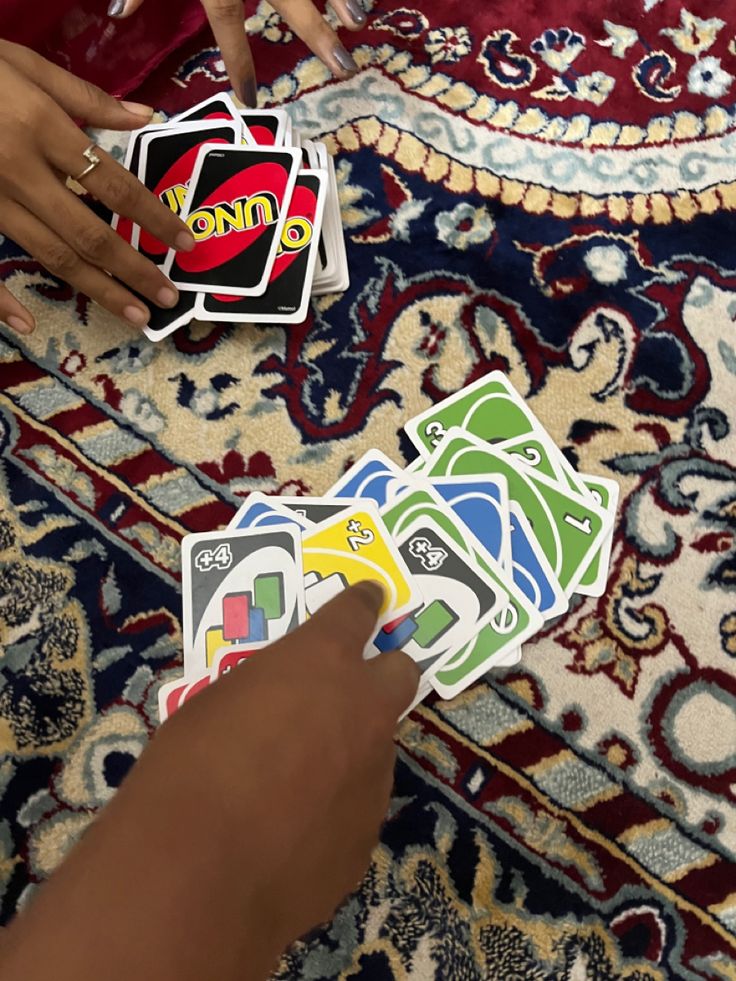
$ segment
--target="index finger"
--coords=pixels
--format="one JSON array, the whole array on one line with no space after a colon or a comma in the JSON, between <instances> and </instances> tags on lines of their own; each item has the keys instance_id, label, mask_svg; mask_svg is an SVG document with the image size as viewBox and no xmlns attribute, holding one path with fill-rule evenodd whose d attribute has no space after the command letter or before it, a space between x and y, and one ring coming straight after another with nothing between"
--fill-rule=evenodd
<instances>
[{"instance_id":1,"label":"index finger","mask_svg":"<svg viewBox=\"0 0 736 981\"><path fill-rule=\"evenodd\" d=\"M255 68L249 43L245 32L243 4L242 0L202 0L215 40L220 50L225 67L235 92L245 105L255 107L257 103L257 90Z\"/></svg>"},{"instance_id":2,"label":"index finger","mask_svg":"<svg viewBox=\"0 0 736 981\"><path fill-rule=\"evenodd\" d=\"M306 642L318 643L322 646L338 644L342 653L360 659L367 642L375 633L379 611L384 599L383 587L378 583L366 580L349 587L319 609L301 629Z\"/></svg>"}]
</instances>

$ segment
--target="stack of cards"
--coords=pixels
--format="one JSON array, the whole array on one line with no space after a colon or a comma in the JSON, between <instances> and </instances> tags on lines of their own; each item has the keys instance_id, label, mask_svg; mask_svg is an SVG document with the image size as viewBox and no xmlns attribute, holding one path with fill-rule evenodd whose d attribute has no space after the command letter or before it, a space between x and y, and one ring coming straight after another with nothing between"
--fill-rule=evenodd
<instances>
[{"instance_id":1,"label":"stack of cards","mask_svg":"<svg viewBox=\"0 0 736 981\"><path fill-rule=\"evenodd\" d=\"M421 666L422 676L415 704L433 689L443 697L452 698L491 668L518 662L522 646L550 620L565 612L573 591L597 597L605 591L619 487L613 479L577 473L503 373L494 372L414 418L404 428L421 455L403 471L378 450L369 451L342 476L324 498L249 496L227 530L187 536L183 541L184 677L163 687L159 698L162 720L203 687L300 623L348 585L363 579L379 580L386 588L377 633L366 646L365 656L401 647Z\"/></svg>"},{"instance_id":2,"label":"stack of cards","mask_svg":"<svg viewBox=\"0 0 736 981\"><path fill-rule=\"evenodd\" d=\"M151 320L143 332L153 341L159 340L195 319L277 324L301 323L306 319L310 296L343 291L350 285L334 165L323 143L302 140L293 129L286 110L239 110L229 96L220 93L167 123L150 125L132 134L124 165L189 226L197 243L192 253L177 253L126 218L114 214L112 224L119 235L164 270L180 290L180 303L170 311L151 306Z\"/></svg>"}]
</instances>

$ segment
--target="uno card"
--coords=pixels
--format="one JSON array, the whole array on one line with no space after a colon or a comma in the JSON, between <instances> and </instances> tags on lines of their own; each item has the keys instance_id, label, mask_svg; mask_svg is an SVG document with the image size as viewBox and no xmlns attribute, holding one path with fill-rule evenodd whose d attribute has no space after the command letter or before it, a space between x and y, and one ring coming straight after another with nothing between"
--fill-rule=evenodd
<instances>
[{"instance_id":1,"label":"uno card","mask_svg":"<svg viewBox=\"0 0 736 981\"><path fill-rule=\"evenodd\" d=\"M421 453L426 456L433 451L450 428L459 427L477 438L493 443L504 443L504 448L512 449L528 465L536 468L546 462L556 473L553 478L569 484L577 493L586 494L585 488L577 474L526 403L502 371L492 371L476 382L436 404L407 423L404 428L410 439ZM546 450L541 452L539 440L547 439ZM529 446L525 450L524 437L530 438Z\"/></svg>"},{"instance_id":2,"label":"uno card","mask_svg":"<svg viewBox=\"0 0 736 981\"><path fill-rule=\"evenodd\" d=\"M144 335L154 342L160 341L180 328L189 324L195 316L196 294L182 292L175 307L167 309L161 308L152 303L145 298L141 297L147 304L150 312L149 322L143 329Z\"/></svg>"},{"instance_id":3,"label":"uno card","mask_svg":"<svg viewBox=\"0 0 736 981\"><path fill-rule=\"evenodd\" d=\"M214 657L210 675L214 678L218 678L227 674L236 667L246 662L255 654L269 646L268 642L254 643L246 645L230 645L219 648Z\"/></svg>"},{"instance_id":4,"label":"uno card","mask_svg":"<svg viewBox=\"0 0 736 981\"><path fill-rule=\"evenodd\" d=\"M319 523L340 514L359 501L352 499L333 500L328 497L279 496L278 500L280 505L294 512L309 526Z\"/></svg>"},{"instance_id":5,"label":"uno card","mask_svg":"<svg viewBox=\"0 0 736 981\"><path fill-rule=\"evenodd\" d=\"M146 187L176 214L181 214L200 147L209 143L231 145L239 138L237 123L224 120L188 123L176 128L150 133L143 137L141 144L138 177ZM133 229L131 244L147 258L158 264L163 263L170 248L152 234L136 225Z\"/></svg>"},{"instance_id":6,"label":"uno card","mask_svg":"<svg viewBox=\"0 0 736 981\"><path fill-rule=\"evenodd\" d=\"M432 686L446 697L452 697L498 662L503 663L526 640L540 629L544 619L514 584L511 576L486 552L467 528L461 524L438 497L429 484L407 492L382 511L382 516L393 536L398 537L418 518L431 518L452 542L466 552L474 555L482 573L491 579L500 596L506 596L506 602L491 624L483 626L476 637L446 663L432 679ZM390 632L385 631L377 646L382 650L398 646Z\"/></svg>"},{"instance_id":7,"label":"uno card","mask_svg":"<svg viewBox=\"0 0 736 981\"><path fill-rule=\"evenodd\" d=\"M267 289L277 249L282 238L287 213L298 171L299 152L289 148L238 147L221 148L203 147L198 156L182 215L195 237L196 247L189 253L169 252L163 270L180 289L240 296L259 296Z\"/></svg>"},{"instance_id":8,"label":"uno card","mask_svg":"<svg viewBox=\"0 0 736 981\"><path fill-rule=\"evenodd\" d=\"M190 676L184 676L164 685L159 689L158 698L160 722L162 723L192 697L209 686L214 681L248 659L254 653L266 646L265 642L258 644L254 643L247 647L239 646L224 648L216 655L212 666L206 673L194 678Z\"/></svg>"},{"instance_id":9,"label":"uno card","mask_svg":"<svg viewBox=\"0 0 736 981\"><path fill-rule=\"evenodd\" d=\"M458 517L505 570L511 570L511 540L508 493L506 479L498 475L471 479L453 477L435 478L430 481L434 489Z\"/></svg>"},{"instance_id":10,"label":"uno card","mask_svg":"<svg viewBox=\"0 0 736 981\"><path fill-rule=\"evenodd\" d=\"M213 679L209 672L194 678L185 676L163 685L158 692L159 719L162 724L167 719L188 700L199 692L207 688Z\"/></svg>"},{"instance_id":11,"label":"uno card","mask_svg":"<svg viewBox=\"0 0 736 981\"><path fill-rule=\"evenodd\" d=\"M225 93L218 93L195 106L177 115L171 122L177 126L181 123L186 122L220 120L235 121L242 129L243 143L250 145L257 145L255 141L239 114L238 110L229 94Z\"/></svg>"},{"instance_id":12,"label":"uno card","mask_svg":"<svg viewBox=\"0 0 736 981\"><path fill-rule=\"evenodd\" d=\"M322 295L334 292L341 292L347 290L350 282L335 167L332 157L328 154L324 145L317 143L317 148L320 167L326 170L328 177L328 190L325 211L325 218L323 234L325 247L314 280L312 290L313 295Z\"/></svg>"},{"instance_id":13,"label":"uno card","mask_svg":"<svg viewBox=\"0 0 736 981\"><path fill-rule=\"evenodd\" d=\"M548 434L541 431L494 443L495 447L514 457L521 464L531 468L577 493L587 494L582 483L564 456ZM572 475L569 479L568 473Z\"/></svg>"},{"instance_id":14,"label":"uno card","mask_svg":"<svg viewBox=\"0 0 736 981\"><path fill-rule=\"evenodd\" d=\"M373 505L362 502L305 532L302 541L305 582L305 600L307 611L311 616L325 603L350 585L369 579L382 583L386 594L379 616L379 627L419 607L423 598L413 581L405 562Z\"/></svg>"},{"instance_id":15,"label":"uno card","mask_svg":"<svg viewBox=\"0 0 736 981\"><path fill-rule=\"evenodd\" d=\"M200 294L197 303L197 314L204 319L214 318L221 321L237 321L279 323L301 323L306 320L322 222L325 196L325 177L321 172L301 170L297 177L266 292L259 297L242 297L223 295Z\"/></svg>"},{"instance_id":16,"label":"uno card","mask_svg":"<svg viewBox=\"0 0 736 981\"><path fill-rule=\"evenodd\" d=\"M546 620L558 616L567 610L569 603L564 591L555 576L544 553L537 542L531 526L524 513L517 503L511 503L509 510L510 520L511 570L514 581L519 588Z\"/></svg>"},{"instance_id":17,"label":"uno card","mask_svg":"<svg viewBox=\"0 0 736 981\"><path fill-rule=\"evenodd\" d=\"M515 501L526 516L554 574L567 596L571 594L611 528L613 518L590 499L576 494L531 468L520 466L505 453L460 429L453 428L448 431L429 460L425 473L429 477L450 475L459 476L498 474L506 477L510 502Z\"/></svg>"},{"instance_id":18,"label":"uno card","mask_svg":"<svg viewBox=\"0 0 736 981\"><path fill-rule=\"evenodd\" d=\"M332 487L328 492L328 497L341 498L372 499L381 509L410 486L403 471L388 457L376 448L366 452Z\"/></svg>"},{"instance_id":19,"label":"uno card","mask_svg":"<svg viewBox=\"0 0 736 981\"><path fill-rule=\"evenodd\" d=\"M506 598L499 592L491 578L483 575L469 554L457 546L429 516L421 515L411 522L397 541L398 548L423 595L423 604L401 623L404 633L401 648L421 666L423 677L433 674L450 658L475 637L483 626L489 624Z\"/></svg>"},{"instance_id":20,"label":"uno card","mask_svg":"<svg viewBox=\"0 0 736 981\"><path fill-rule=\"evenodd\" d=\"M253 642L271 641L285 635L305 619L300 533L295 527L283 525L275 528L239 531L234 530L188 535L182 540L182 577L185 674L198 674L209 668L220 648L230 645L249 645Z\"/></svg>"},{"instance_id":21,"label":"uno card","mask_svg":"<svg viewBox=\"0 0 736 981\"><path fill-rule=\"evenodd\" d=\"M582 594L592 596L599 596L603 594L608 580L610 558L613 541L614 524L615 520L620 489L618 483L613 479L586 474L579 474L593 500L610 515L612 525L598 552L594 557L577 586L576 591Z\"/></svg>"},{"instance_id":22,"label":"uno card","mask_svg":"<svg viewBox=\"0 0 736 981\"><path fill-rule=\"evenodd\" d=\"M248 130L256 145L268 147L282 147L287 142L286 138L289 128L289 117L285 110L277 109L244 109L237 112Z\"/></svg>"},{"instance_id":23,"label":"uno card","mask_svg":"<svg viewBox=\"0 0 736 981\"><path fill-rule=\"evenodd\" d=\"M288 524L294 527L300 532L309 527L312 523L305 520L297 513L282 506L280 499L267 496L258 492L252 492L241 506L229 524L227 528L238 529L272 527Z\"/></svg>"},{"instance_id":24,"label":"uno card","mask_svg":"<svg viewBox=\"0 0 736 981\"><path fill-rule=\"evenodd\" d=\"M145 136L151 133L170 129L169 124L150 124L131 133L124 158L123 165L128 171L137 176L140 160L140 154L142 141ZM131 244L135 224L132 219L114 213L111 220L111 227L126 243Z\"/></svg>"}]
</instances>

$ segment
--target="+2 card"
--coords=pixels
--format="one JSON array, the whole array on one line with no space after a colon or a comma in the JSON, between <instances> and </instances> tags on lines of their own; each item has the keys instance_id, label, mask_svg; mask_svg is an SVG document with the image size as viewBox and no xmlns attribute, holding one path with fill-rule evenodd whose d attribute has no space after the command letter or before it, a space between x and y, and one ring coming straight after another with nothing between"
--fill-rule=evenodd
<instances>
[{"instance_id":1,"label":"+2 card","mask_svg":"<svg viewBox=\"0 0 736 981\"><path fill-rule=\"evenodd\" d=\"M305 583L305 601L308 614L313 614L326 602L349 586L364 580L375 580L383 586L385 595L379 614L379 627L421 606L422 597L403 559L374 506L364 501L304 532L302 542Z\"/></svg>"}]
</instances>

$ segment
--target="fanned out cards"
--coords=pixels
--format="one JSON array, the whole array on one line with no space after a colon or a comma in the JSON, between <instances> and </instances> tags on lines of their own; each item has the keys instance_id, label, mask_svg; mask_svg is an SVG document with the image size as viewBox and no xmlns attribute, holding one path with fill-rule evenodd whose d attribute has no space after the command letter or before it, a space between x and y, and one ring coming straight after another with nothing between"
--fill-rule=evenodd
<instances>
[{"instance_id":1,"label":"fanned out cards","mask_svg":"<svg viewBox=\"0 0 736 981\"><path fill-rule=\"evenodd\" d=\"M495 371L408 421L404 429L420 455L403 470L377 449L367 452L321 497L274 497L252 492L225 530L186 536L183 541L184 675L160 690L161 720L226 672L256 656L268 656L268 644L289 632L349 585L364 579L380 580L386 592L376 631L363 656L401 647L422 669L415 705L434 689L443 698L452 698L491 669L519 662L523 647L548 621L565 613L573 593L600 597L606 587L619 488L612 478L577 473L503 372Z\"/></svg>"},{"instance_id":2,"label":"fanned out cards","mask_svg":"<svg viewBox=\"0 0 736 981\"><path fill-rule=\"evenodd\" d=\"M285 109L239 110L228 94L218 94L166 123L149 125L131 135L124 163L166 205L186 222L197 241L193 252L176 253L128 219L115 214L111 223L118 234L165 272L180 290L180 302L170 311L151 306L151 319L143 333L156 342L194 319L277 324L301 323L306 319L311 296L344 291L350 285L334 164L323 143L304 140L294 131Z\"/></svg>"}]
</instances>

